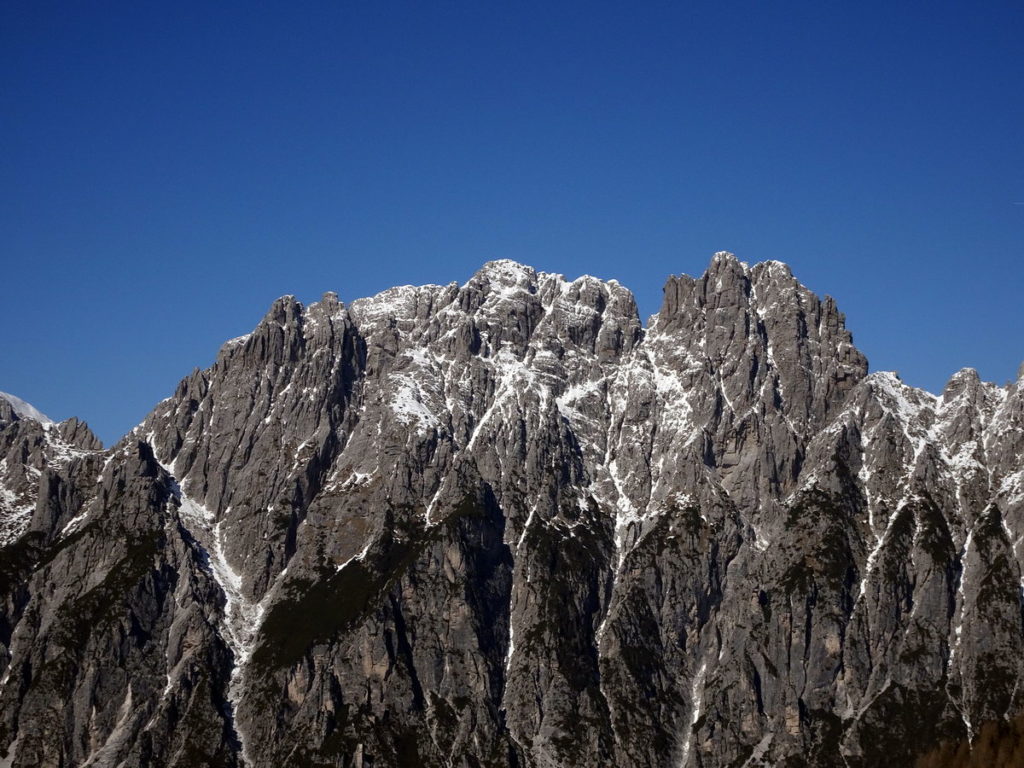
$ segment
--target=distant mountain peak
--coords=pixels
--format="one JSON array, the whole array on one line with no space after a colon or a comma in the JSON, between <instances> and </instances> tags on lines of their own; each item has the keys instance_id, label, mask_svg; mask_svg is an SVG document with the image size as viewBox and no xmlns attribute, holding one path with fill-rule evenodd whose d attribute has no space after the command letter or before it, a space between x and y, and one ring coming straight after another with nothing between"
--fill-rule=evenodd
<instances>
[{"instance_id":1,"label":"distant mountain peak","mask_svg":"<svg viewBox=\"0 0 1024 768\"><path fill-rule=\"evenodd\" d=\"M14 395L0 391L0 399L6 400L12 407L14 411L19 417L32 419L42 424L53 424L55 422L32 405L24 400Z\"/></svg>"}]
</instances>

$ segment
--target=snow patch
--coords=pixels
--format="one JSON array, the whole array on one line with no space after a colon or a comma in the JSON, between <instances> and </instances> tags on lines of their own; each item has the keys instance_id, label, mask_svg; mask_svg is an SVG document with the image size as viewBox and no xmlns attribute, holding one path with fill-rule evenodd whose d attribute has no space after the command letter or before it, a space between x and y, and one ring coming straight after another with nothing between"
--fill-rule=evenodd
<instances>
[{"instance_id":1,"label":"snow patch","mask_svg":"<svg viewBox=\"0 0 1024 768\"><path fill-rule=\"evenodd\" d=\"M701 702L703 695L707 663L702 662L691 688L691 717L686 733L679 762L679 768L684 768L687 764L692 747L692 741L695 727L701 715Z\"/></svg>"},{"instance_id":2,"label":"snow patch","mask_svg":"<svg viewBox=\"0 0 1024 768\"><path fill-rule=\"evenodd\" d=\"M437 430L441 425L440 419L424 404L424 394L418 383L410 376L401 376L390 406L400 422L408 426L415 426L418 434L428 434L433 430Z\"/></svg>"},{"instance_id":3,"label":"snow patch","mask_svg":"<svg viewBox=\"0 0 1024 768\"><path fill-rule=\"evenodd\" d=\"M0 399L6 400L12 407L14 411L19 417L31 419L45 425L53 425L55 422L29 403L14 395L0 391Z\"/></svg>"},{"instance_id":4,"label":"snow patch","mask_svg":"<svg viewBox=\"0 0 1024 768\"><path fill-rule=\"evenodd\" d=\"M267 604L275 589L268 589L261 601L253 602L244 594L242 577L230 563L224 548L225 540L224 520L218 520L214 512L188 496L173 473L174 463L167 465L158 458L152 432L146 438L157 462L169 476L172 495L178 502L179 518L199 547L206 560L205 564L224 597L224 609L220 624L220 634L232 652L233 658L228 687L227 698L233 723L242 692L243 673L255 647L256 636L262 623ZM235 731L241 745L242 765L251 765L253 761L248 757L244 736L235 724Z\"/></svg>"},{"instance_id":5,"label":"snow patch","mask_svg":"<svg viewBox=\"0 0 1024 768\"><path fill-rule=\"evenodd\" d=\"M1004 503L1009 506L1015 505L1024 502L1024 468L1005 476L1002 480L999 487L999 495L1004 498Z\"/></svg>"},{"instance_id":6,"label":"snow patch","mask_svg":"<svg viewBox=\"0 0 1024 768\"><path fill-rule=\"evenodd\" d=\"M366 543L360 552L350 557L341 564L336 565L336 572L340 572L351 563L357 561L364 561L373 543L372 537Z\"/></svg>"}]
</instances>

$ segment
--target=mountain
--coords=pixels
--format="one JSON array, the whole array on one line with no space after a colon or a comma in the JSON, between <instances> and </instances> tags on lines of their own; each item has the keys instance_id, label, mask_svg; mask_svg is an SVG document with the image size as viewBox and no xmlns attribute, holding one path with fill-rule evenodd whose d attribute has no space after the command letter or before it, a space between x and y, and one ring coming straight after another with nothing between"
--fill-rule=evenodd
<instances>
[{"instance_id":1,"label":"mountain","mask_svg":"<svg viewBox=\"0 0 1024 768\"><path fill-rule=\"evenodd\" d=\"M0 564L0 766L517 766L939 766L1024 764L1024 375L1002 389L963 369L938 397L905 385L892 373L870 373L833 299L814 296L778 261L749 266L719 252L702 277L670 277L661 310L643 327L632 294L616 282L584 277L571 281L508 261L489 262L464 285L401 287L344 306L333 293L306 307L290 296L278 300L251 334L225 343L212 367L194 372L132 432L106 452L81 422L42 423L0 400L3 547Z\"/></svg>"},{"instance_id":2,"label":"mountain","mask_svg":"<svg viewBox=\"0 0 1024 768\"><path fill-rule=\"evenodd\" d=\"M45 425L52 424L52 420L29 403L13 395L4 392L0 392L0 400L6 401L5 405L11 408L17 416L33 420Z\"/></svg>"}]
</instances>

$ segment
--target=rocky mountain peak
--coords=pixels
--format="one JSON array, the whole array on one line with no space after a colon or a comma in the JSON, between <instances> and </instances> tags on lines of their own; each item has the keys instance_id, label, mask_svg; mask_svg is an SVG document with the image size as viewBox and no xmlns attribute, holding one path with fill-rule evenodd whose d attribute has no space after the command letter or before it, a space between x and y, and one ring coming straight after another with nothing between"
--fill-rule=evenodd
<instances>
[{"instance_id":1,"label":"rocky mountain peak","mask_svg":"<svg viewBox=\"0 0 1024 768\"><path fill-rule=\"evenodd\" d=\"M476 272L470 282L477 281L486 282L492 286L494 290L522 288L529 290L536 282L538 274L533 268L510 259L500 259L487 262Z\"/></svg>"},{"instance_id":2,"label":"rocky mountain peak","mask_svg":"<svg viewBox=\"0 0 1024 768\"><path fill-rule=\"evenodd\" d=\"M962 397L976 398L985 388L975 368L964 367L952 375L942 391L941 398L943 402L951 402Z\"/></svg>"},{"instance_id":3,"label":"rocky mountain peak","mask_svg":"<svg viewBox=\"0 0 1024 768\"><path fill-rule=\"evenodd\" d=\"M31 419L42 424L50 424L54 423L51 419L29 403L16 396L4 392L0 392L0 407L4 408L7 415L0 417L10 421L14 417Z\"/></svg>"},{"instance_id":4,"label":"rocky mountain peak","mask_svg":"<svg viewBox=\"0 0 1024 768\"><path fill-rule=\"evenodd\" d=\"M509 261L489 262L464 284L402 286L344 304L332 292L305 308L291 296L277 300L252 333L225 343L213 367L190 374L132 433L106 452L77 420L55 425L0 414L0 755L12 765L438 766L843 766L908 765L994 738L1024 713L1024 631L1020 602L1024 533L1024 386L994 387L966 369L953 377L940 398L908 386L890 372L871 373L833 299L817 297L777 261L748 265L721 251L701 277L669 277L662 307L644 330L631 292L614 281L549 274Z\"/></svg>"}]
</instances>

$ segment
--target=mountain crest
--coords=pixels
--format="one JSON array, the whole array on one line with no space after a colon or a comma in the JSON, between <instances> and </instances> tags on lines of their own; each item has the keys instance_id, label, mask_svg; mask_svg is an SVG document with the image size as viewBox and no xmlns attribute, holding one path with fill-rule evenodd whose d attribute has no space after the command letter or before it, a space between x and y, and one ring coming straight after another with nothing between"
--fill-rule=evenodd
<instances>
[{"instance_id":1,"label":"mountain crest","mask_svg":"<svg viewBox=\"0 0 1024 768\"><path fill-rule=\"evenodd\" d=\"M26 418L34 420L42 424L54 424L53 420L44 414L29 403L13 395L4 392L0 392L0 400L6 408L10 408L11 414L21 418ZM10 419L11 415L6 416Z\"/></svg>"},{"instance_id":2,"label":"mountain crest","mask_svg":"<svg viewBox=\"0 0 1024 768\"><path fill-rule=\"evenodd\" d=\"M402 286L344 304L332 292L305 308L293 296L278 299L252 333L225 343L213 367L192 374L131 433L107 452L74 419L52 426L0 411L0 743L13 765L221 765L628 766L904 766L1020 720L1024 707L1024 638L1020 598L1024 529L1024 386L995 387L965 368L935 397L867 367L833 299L811 293L781 262L746 264L720 251L701 277L670 276L661 309L643 329L632 293L615 281L562 277L505 260L489 262L463 284Z\"/></svg>"}]
</instances>

